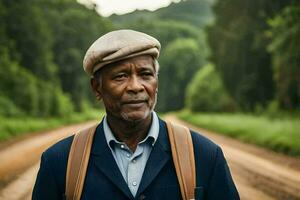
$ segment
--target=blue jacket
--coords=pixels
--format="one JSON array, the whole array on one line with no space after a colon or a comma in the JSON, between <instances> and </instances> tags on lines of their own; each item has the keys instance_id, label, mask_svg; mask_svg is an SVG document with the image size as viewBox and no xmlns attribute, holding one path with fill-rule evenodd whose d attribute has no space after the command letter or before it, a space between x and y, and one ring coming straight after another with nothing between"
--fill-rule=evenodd
<instances>
[{"instance_id":1,"label":"blue jacket","mask_svg":"<svg viewBox=\"0 0 300 200\"><path fill-rule=\"evenodd\" d=\"M146 165L144 172L136 197L133 197L127 185L122 176L106 142L103 130L102 123L97 127L89 161L87 173L81 198L83 200L170 200L181 200L180 189L172 159L165 121L160 120L160 132ZM233 181L221 148L200 134L191 131L194 148L196 168L196 181L197 185L196 192L196 200L238 200L239 196ZM32 200L60 200L64 199L66 171L68 156L73 137L73 135L55 144L43 153L40 167L34 188Z\"/></svg>"}]
</instances>

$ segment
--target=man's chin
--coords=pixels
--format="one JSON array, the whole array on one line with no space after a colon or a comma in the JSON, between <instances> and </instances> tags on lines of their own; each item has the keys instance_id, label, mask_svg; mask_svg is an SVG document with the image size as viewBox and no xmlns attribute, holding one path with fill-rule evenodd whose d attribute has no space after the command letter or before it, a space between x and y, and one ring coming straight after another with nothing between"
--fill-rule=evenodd
<instances>
[{"instance_id":1,"label":"man's chin","mask_svg":"<svg viewBox=\"0 0 300 200\"><path fill-rule=\"evenodd\" d=\"M149 110L145 111L140 111L128 112L130 113L125 112L121 113L122 118L127 121L130 122L139 122L147 118L151 113L151 111Z\"/></svg>"}]
</instances>

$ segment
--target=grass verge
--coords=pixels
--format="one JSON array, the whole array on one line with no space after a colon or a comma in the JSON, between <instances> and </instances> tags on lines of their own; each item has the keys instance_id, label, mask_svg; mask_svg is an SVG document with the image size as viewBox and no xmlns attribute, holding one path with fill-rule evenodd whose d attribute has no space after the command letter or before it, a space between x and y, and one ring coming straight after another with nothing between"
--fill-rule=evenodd
<instances>
[{"instance_id":1,"label":"grass verge","mask_svg":"<svg viewBox=\"0 0 300 200\"><path fill-rule=\"evenodd\" d=\"M243 141L255 144L271 149L275 151L280 152L291 155L300 155L300 118L296 117L270 118L266 116L256 116L248 114L224 113L217 113L213 114L203 113L192 113L186 110L181 112L177 113L177 116L183 120L200 127L230 136L238 139Z\"/></svg>"},{"instance_id":2,"label":"grass verge","mask_svg":"<svg viewBox=\"0 0 300 200\"><path fill-rule=\"evenodd\" d=\"M95 119L100 121L101 117L104 115L104 111L98 110L93 110L83 113L74 113L67 117L45 118L24 117L14 118L7 118L0 115L0 143L16 137L23 136L23 135L39 131L49 130L64 125L72 124L86 121Z\"/></svg>"}]
</instances>

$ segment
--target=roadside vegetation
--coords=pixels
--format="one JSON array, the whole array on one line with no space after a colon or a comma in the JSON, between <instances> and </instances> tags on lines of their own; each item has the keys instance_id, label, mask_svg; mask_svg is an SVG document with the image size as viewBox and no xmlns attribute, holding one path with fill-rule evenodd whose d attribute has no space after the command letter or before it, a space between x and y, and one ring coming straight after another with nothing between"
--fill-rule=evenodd
<instances>
[{"instance_id":1,"label":"roadside vegetation","mask_svg":"<svg viewBox=\"0 0 300 200\"><path fill-rule=\"evenodd\" d=\"M98 37L109 31L117 29L133 29L147 33L158 39L161 43L158 99L156 108L157 112L164 113L186 109L194 113L183 111L178 115L183 119L200 126L249 142L273 149L277 151L300 156L300 116L291 114L300 112L300 7L299 0L247 0L243 1L231 0L182 0L154 11L140 10L123 15L113 15L106 17L99 15L97 5L90 1L52 0L39 1L35 0L19 1L0 0L0 40L0 117L0 142L23 134L52 128L65 124L74 123L96 118L100 115L87 112L97 104L89 86L89 78L82 70L82 60L86 50Z\"/></svg>"},{"instance_id":2,"label":"roadside vegetation","mask_svg":"<svg viewBox=\"0 0 300 200\"><path fill-rule=\"evenodd\" d=\"M98 15L95 11L73 1L65 0L59 1L47 0L42 2L34 0L22 1L14 1L0 0L0 115L0 143L29 133L40 132L68 124L81 122L96 119L100 120L103 112L93 109L98 106L89 86L89 78L82 69L82 61L85 51L96 38L113 28L111 22Z\"/></svg>"},{"instance_id":3,"label":"roadside vegetation","mask_svg":"<svg viewBox=\"0 0 300 200\"><path fill-rule=\"evenodd\" d=\"M0 142L6 141L13 138L18 137L40 131L51 130L49 129L57 128L64 125L73 124L90 120L96 120L100 121L102 116L104 115L104 111L100 110L91 110L81 113L73 113L67 117L51 117L45 118L29 117L23 118L25 117L13 117L7 118L0 115Z\"/></svg>"},{"instance_id":4,"label":"roadside vegetation","mask_svg":"<svg viewBox=\"0 0 300 200\"><path fill-rule=\"evenodd\" d=\"M220 133L251 143L280 152L292 155L300 155L300 139L299 135L300 125L300 116L296 117L291 117L286 115L281 117L272 117L265 115L256 116L258 115L239 113L195 113L185 110L178 113L179 118L190 123L200 127Z\"/></svg>"}]
</instances>

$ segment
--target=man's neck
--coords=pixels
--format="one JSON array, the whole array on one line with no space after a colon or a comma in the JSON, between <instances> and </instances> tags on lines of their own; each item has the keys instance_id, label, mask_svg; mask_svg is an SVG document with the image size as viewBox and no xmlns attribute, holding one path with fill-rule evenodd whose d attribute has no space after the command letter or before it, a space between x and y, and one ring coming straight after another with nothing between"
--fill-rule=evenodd
<instances>
[{"instance_id":1,"label":"man's neck","mask_svg":"<svg viewBox=\"0 0 300 200\"><path fill-rule=\"evenodd\" d=\"M117 118L113 116L108 114L107 117L107 121L112 132L118 141L122 141L123 142L134 152L139 142L143 140L147 135L152 121L152 116L151 114L144 119L142 120L133 122L127 121L123 119Z\"/></svg>"}]
</instances>

